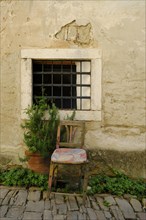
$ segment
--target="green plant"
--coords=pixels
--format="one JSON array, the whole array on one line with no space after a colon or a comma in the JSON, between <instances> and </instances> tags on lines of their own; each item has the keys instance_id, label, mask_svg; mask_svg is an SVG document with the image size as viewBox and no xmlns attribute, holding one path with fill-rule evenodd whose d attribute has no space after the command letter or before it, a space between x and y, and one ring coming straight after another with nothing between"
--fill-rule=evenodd
<instances>
[{"instance_id":1,"label":"green plant","mask_svg":"<svg viewBox=\"0 0 146 220\"><path fill-rule=\"evenodd\" d=\"M39 153L43 156L45 157L52 153L55 148L56 143L56 139L57 127L60 119L59 118L59 112L57 107L53 103L51 107L47 104L47 100L43 97L41 97L37 102L37 103L30 106L26 109L26 113L28 117L28 120L24 121L25 122L21 125L24 130L24 142L27 146L30 152L35 153ZM47 121L46 119L45 117L47 117Z\"/></svg>"},{"instance_id":2,"label":"green plant","mask_svg":"<svg viewBox=\"0 0 146 220\"><path fill-rule=\"evenodd\" d=\"M88 192L89 194L104 193L108 193L121 196L121 195L126 194L136 195L138 197L146 197L146 183L141 179L132 179L124 174L119 172L118 172L114 175L116 176L108 176L104 174L97 175L90 178L89 183L90 188Z\"/></svg>"},{"instance_id":3,"label":"green plant","mask_svg":"<svg viewBox=\"0 0 146 220\"><path fill-rule=\"evenodd\" d=\"M122 195L127 193L133 195L137 196L140 199L144 197L146 197L146 183L141 179L132 179L125 175L125 174L120 173L112 177L110 177L104 174L101 174L94 176L91 177L89 182L90 190L88 190L88 194L95 195L93 194L100 193L108 193L121 196ZM47 190L48 186L48 175L36 173L26 168L18 167L7 170L1 170L0 173L0 184L6 185L9 186L21 186L29 188L27 187L35 186L39 187L43 190ZM65 187L60 187L59 192L70 192L71 189L69 185L65 185ZM108 201L104 200L103 204L108 207L110 205Z\"/></svg>"},{"instance_id":4,"label":"green plant","mask_svg":"<svg viewBox=\"0 0 146 220\"><path fill-rule=\"evenodd\" d=\"M111 204L107 201L105 200L104 199L103 204L105 207L109 207L110 205Z\"/></svg>"},{"instance_id":5,"label":"green plant","mask_svg":"<svg viewBox=\"0 0 146 220\"><path fill-rule=\"evenodd\" d=\"M48 178L48 176L43 174L39 174L32 171L26 168L22 168L18 167L20 168L14 168L9 170L3 171L0 172L0 183L7 186L18 186L29 187L34 186L41 187L42 190L46 190L48 186L47 182Z\"/></svg>"}]
</instances>

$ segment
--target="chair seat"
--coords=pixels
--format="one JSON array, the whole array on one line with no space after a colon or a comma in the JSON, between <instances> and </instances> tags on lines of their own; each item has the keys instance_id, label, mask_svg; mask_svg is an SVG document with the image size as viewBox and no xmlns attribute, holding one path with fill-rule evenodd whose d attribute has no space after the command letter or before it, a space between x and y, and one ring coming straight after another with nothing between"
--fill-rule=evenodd
<instances>
[{"instance_id":1,"label":"chair seat","mask_svg":"<svg viewBox=\"0 0 146 220\"><path fill-rule=\"evenodd\" d=\"M51 157L51 160L52 162L61 163L78 164L83 163L87 161L87 155L85 150L83 149L76 148L74 149L68 148L70 149L66 148L60 148L56 149L53 153Z\"/></svg>"}]
</instances>

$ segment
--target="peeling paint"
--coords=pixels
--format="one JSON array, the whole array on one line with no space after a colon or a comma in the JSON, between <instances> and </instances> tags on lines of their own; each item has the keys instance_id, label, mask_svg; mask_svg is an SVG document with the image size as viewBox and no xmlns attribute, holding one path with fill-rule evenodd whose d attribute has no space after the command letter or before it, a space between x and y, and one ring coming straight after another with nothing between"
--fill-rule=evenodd
<instances>
[{"instance_id":1,"label":"peeling paint","mask_svg":"<svg viewBox=\"0 0 146 220\"><path fill-rule=\"evenodd\" d=\"M85 25L78 25L76 22L76 20L73 20L73 21L65 25L55 34L55 38L66 41L73 42L74 44L81 45L90 45L93 39L92 34L92 27L90 23L88 23Z\"/></svg>"}]
</instances>

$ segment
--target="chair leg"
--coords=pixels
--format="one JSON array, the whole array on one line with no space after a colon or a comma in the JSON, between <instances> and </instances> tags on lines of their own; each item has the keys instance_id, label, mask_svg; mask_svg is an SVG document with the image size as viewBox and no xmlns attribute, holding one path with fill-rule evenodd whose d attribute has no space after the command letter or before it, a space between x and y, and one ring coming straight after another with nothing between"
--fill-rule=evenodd
<instances>
[{"instance_id":1,"label":"chair leg","mask_svg":"<svg viewBox=\"0 0 146 220\"><path fill-rule=\"evenodd\" d=\"M57 164L54 168L54 174L53 172L54 180L54 186L56 189L57 181L58 170L58 166Z\"/></svg>"},{"instance_id":2,"label":"chair leg","mask_svg":"<svg viewBox=\"0 0 146 220\"><path fill-rule=\"evenodd\" d=\"M84 179L83 184L83 204L85 204L87 191L88 180L88 176L87 169L85 169Z\"/></svg>"},{"instance_id":3,"label":"chair leg","mask_svg":"<svg viewBox=\"0 0 146 220\"><path fill-rule=\"evenodd\" d=\"M52 182L54 170L54 166L52 162L51 161L50 166L49 176L48 183L48 197L50 197L51 190L52 186Z\"/></svg>"}]
</instances>

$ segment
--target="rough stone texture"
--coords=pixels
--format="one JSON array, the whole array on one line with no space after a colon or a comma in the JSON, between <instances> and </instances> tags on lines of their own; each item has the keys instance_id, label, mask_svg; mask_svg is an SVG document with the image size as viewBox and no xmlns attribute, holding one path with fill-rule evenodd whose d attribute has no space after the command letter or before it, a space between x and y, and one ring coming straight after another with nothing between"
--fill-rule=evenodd
<instances>
[{"instance_id":1,"label":"rough stone texture","mask_svg":"<svg viewBox=\"0 0 146 220\"><path fill-rule=\"evenodd\" d=\"M8 189L0 189L0 198L3 199L4 199L7 194L9 191Z\"/></svg>"},{"instance_id":2,"label":"rough stone texture","mask_svg":"<svg viewBox=\"0 0 146 220\"><path fill-rule=\"evenodd\" d=\"M122 220L131 219L144 220L146 216L145 212L138 207L140 207L138 202L134 200L131 205L129 198L125 199L110 195L106 194L99 194L98 196L100 205L95 207L97 196L87 196L87 200L84 205L81 201L81 197L76 195L71 196L56 194L52 194L49 200L42 197L43 193L42 191L39 201L31 201L27 200L23 203L16 202L16 205L9 203L12 201L9 200L7 205L2 205L0 208L0 220L13 220L11 219L26 220L58 220L102 220L111 219ZM17 201L18 195L20 196L23 190L13 189L12 194L14 201ZM104 203L105 198L114 205L109 205L108 210L105 210ZM25 191L27 195L33 190L29 189ZM134 209L135 203L138 208ZM1 200L4 201L7 196ZM11 192L10 188L8 192ZM38 189L36 192L40 192ZM136 198L131 198L134 199Z\"/></svg>"},{"instance_id":3,"label":"rough stone texture","mask_svg":"<svg viewBox=\"0 0 146 220\"><path fill-rule=\"evenodd\" d=\"M20 126L21 121L20 112L21 112L20 81L21 64L20 53L22 48L84 48L100 48L102 52L102 121L98 123L90 122L86 127L86 135L85 146L96 150L100 149L104 150L108 149L115 150L115 155L118 151L119 158L116 165L121 161L123 168L128 170L127 163L122 162L123 156L120 152L125 152L125 156L129 152L137 150L143 154L145 147L145 85L145 72L144 68L145 58L144 54L145 48L145 33L144 29L145 25L145 1L78 1L77 3L73 1L33 1L0 1L1 7L1 85L1 154L10 159L12 163L19 163L18 152L20 156L23 154L22 133ZM136 152L131 156L130 165L133 175L144 176L144 158L138 157ZM111 160L116 159L113 156Z\"/></svg>"},{"instance_id":4,"label":"rough stone texture","mask_svg":"<svg viewBox=\"0 0 146 220\"><path fill-rule=\"evenodd\" d=\"M42 213L32 212L24 212L24 216L23 216L22 220L31 220L29 219L34 220L42 220Z\"/></svg>"},{"instance_id":5,"label":"rough stone texture","mask_svg":"<svg viewBox=\"0 0 146 220\"><path fill-rule=\"evenodd\" d=\"M69 196L68 199L69 203L68 201L68 206L70 211L75 211L79 209L77 204L76 201L75 197L73 196Z\"/></svg>"},{"instance_id":6,"label":"rough stone texture","mask_svg":"<svg viewBox=\"0 0 146 220\"><path fill-rule=\"evenodd\" d=\"M50 210L44 210L43 220L53 220L53 218L52 214Z\"/></svg>"},{"instance_id":7,"label":"rough stone texture","mask_svg":"<svg viewBox=\"0 0 146 220\"><path fill-rule=\"evenodd\" d=\"M110 209L108 207L104 205L104 199L100 197L97 196L96 198L97 202L101 209L106 210L104 211L108 211Z\"/></svg>"},{"instance_id":8,"label":"rough stone texture","mask_svg":"<svg viewBox=\"0 0 146 220\"><path fill-rule=\"evenodd\" d=\"M146 218L146 213L142 212L144 213L137 213L137 217L138 216L140 220L145 220Z\"/></svg>"},{"instance_id":9,"label":"rough stone texture","mask_svg":"<svg viewBox=\"0 0 146 220\"><path fill-rule=\"evenodd\" d=\"M17 198L14 204L16 206L24 205L26 203L27 195L27 191L25 190L20 190L17 196Z\"/></svg>"},{"instance_id":10,"label":"rough stone texture","mask_svg":"<svg viewBox=\"0 0 146 220\"><path fill-rule=\"evenodd\" d=\"M122 213L118 206L111 206L110 208L111 212L115 218L117 220L124 220L123 214Z\"/></svg>"},{"instance_id":11,"label":"rough stone texture","mask_svg":"<svg viewBox=\"0 0 146 220\"><path fill-rule=\"evenodd\" d=\"M140 202L136 199L133 199L133 197L130 201L131 204L133 208L136 212L141 212L142 210L142 206Z\"/></svg>"},{"instance_id":12,"label":"rough stone texture","mask_svg":"<svg viewBox=\"0 0 146 220\"><path fill-rule=\"evenodd\" d=\"M95 211L92 210L94 209L88 208L87 209L87 213L89 217L89 219L94 220L95 220L97 216L96 215Z\"/></svg>"},{"instance_id":13,"label":"rough stone texture","mask_svg":"<svg viewBox=\"0 0 146 220\"><path fill-rule=\"evenodd\" d=\"M0 209L0 217L4 217L7 212L8 209L8 205L3 205L5 206L1 206Z\"/></svg>"},{"instance_id":14,"label":"rough stone texture","mask_svg":"<svg viewBox=\"0 0 146 220\"><path fill-rule=\"evenodd\" d=\"M128 200L117 198L116 197L116 201L123 214L126 219L136 219L136 216L131 206L127 201Z\"/></svg>"},{"instance_id":15,"label":"rough stone texture","mask_svg":"<svg viewBox=\"0 0 146 220\"><path fill-rule=\"evenodd\" d=\"M11 192L10 190L4 199L2 203L2 205L7 205L9 202L11 198L15 192L13 189Z\"/></svg>"},{"instance_id":16,"label":"rough stone texture","mask_svg":"<svg viewBox=\"0 0 146 220\"><path fill-rule=\"evenodd\" d=\"M26 209L27 212L43 212L44 208L44 201L42 200L40 201L35 201L37 202L29 201L27 202Z\"/></svg>"},{"instance_id":17,"label":"rough stone texture","mask_svg":"<svg viewBox=\"0 0 146 220\"><path fill-rule=\"evenodd\" d=\"M8 217L17 219L18 217L22 216L23 213L25 209L25 206L19 206L15 207L11 207L6 215Z\"/></svg>"},{"instance_id":18,"label":"rough stone texture","mask_svg":"<svg viewBox=\"0 0 146 220\"><path fill-rule=\"evenodd\" d=\"M104 211L99 210L101 211L95 211L97 216L97 220L103 219L101 220L106 220L106 218L103 212Z\"/></svg>"},{"instance_id":19,"label":"rough stone texture","mask_svg":"<svg viewBox=\"0 0 146 220\"><path fill-rule=\"evenodd\" d=\"M40 200L41 192L39 191L30 191L28 195L28 200L35 201L39 201Z\"/></svg>"}]
</instances>

